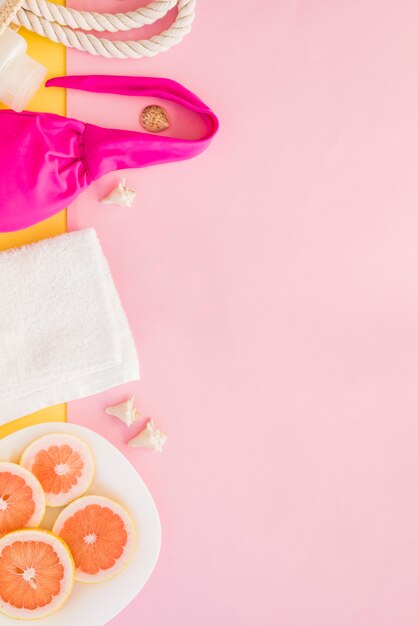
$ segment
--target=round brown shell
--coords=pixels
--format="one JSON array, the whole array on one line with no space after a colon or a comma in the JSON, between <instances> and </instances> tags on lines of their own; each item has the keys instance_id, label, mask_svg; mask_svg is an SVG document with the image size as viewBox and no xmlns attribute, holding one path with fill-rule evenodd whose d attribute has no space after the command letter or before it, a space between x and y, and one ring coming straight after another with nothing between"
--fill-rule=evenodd
<instances>
[{"instance_id":1,"label":"round brown shell","mask_svg":"<svg viewBox=\"0 0 418 626\"><path fill-rule=\"evenodd\" d=\"M144 129L150 132L157 133L167 129L170 126L168 117L166 112L161 106L155 105L150 105L145 107L141 114L140 120L142 125Z\"/></svg>"}]
</instances>

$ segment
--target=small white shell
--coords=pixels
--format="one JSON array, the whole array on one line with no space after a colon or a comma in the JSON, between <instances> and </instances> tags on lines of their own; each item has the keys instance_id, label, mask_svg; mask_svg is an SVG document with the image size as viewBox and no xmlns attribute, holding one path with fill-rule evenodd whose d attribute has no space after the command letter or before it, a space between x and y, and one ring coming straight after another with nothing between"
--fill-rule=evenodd
<instances>
[{"instance_id":1,"label":"small white shell","mask_svg":"<svg viewBox=\"0 0 418 626\"><path fill-rule=\"evenodd\" d=\"M115 204L113 205L132 207L133 202L136 196L136 192L126 186L126 179L123 179L116 187L112 189L110 193L104 198L101 201L101 203L106 204Z\"/></svg>"},{"instance_id":2,"label":"small white shell","mask_svg":"<svg viewBox=\"0 0 418 626\"><path fill-rule=\"evenodd\" d=\"M128 400L117 405L109 407L105 409L106 414L114 416L118 418L127 425L130 426L136 422L139 419L140 415L134 404L134 394Z\"/></svg>"},{"instance_id":3,"label":"small white shell","mask_svg":"<svg viewBox=\"0 0 418 626\"><path fill-rule=\"evenodd\" d=\"M129 446L137 448L143 448L152 449L161 452L168 437L168 434L154 427L154 423L153 419L150 419L147 424L145 429L140 432L135 438L131 439L128 443Z\"/></svg>"}]
</instances>

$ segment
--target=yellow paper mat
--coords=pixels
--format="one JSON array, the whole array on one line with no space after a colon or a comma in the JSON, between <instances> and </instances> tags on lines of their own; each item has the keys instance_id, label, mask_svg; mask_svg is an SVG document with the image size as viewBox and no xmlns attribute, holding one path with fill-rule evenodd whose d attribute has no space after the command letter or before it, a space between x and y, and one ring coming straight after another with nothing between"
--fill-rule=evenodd
<instances>
[{"instance_id":1,"label":"yellow paper mat","mask_svg":"<svg viewBox=\"0 0 418 626\"><path fill-rule=\"evenodd\" d=\"M49 219L28 229L12 233L0 233L0 250L2 250L32 242L48 237L60 234L66 231L66 212L64 211ZM65 74L65 62L66 56L64 47L21 29L19 32L27 39L29 46L29 54L48 68L48 78ZM40 411L0 427L0 438L21 428L34 424L49 421L66 421L66 405L63 404ZM42 88L31 103L30 110L39 111L46 111L65 115L66 111L65 90Z\"/></svg>"}]
</instances>

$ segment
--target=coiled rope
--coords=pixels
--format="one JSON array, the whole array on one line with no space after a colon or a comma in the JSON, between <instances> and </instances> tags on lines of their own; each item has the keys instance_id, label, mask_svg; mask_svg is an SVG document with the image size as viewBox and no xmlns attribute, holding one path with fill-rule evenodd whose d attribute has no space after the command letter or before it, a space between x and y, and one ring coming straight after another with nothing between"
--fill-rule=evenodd
<instances>
[{"instance_id":1,"label":"coiled rope","mask_svg":"<svg viewBox=\"0 0 418 626\"><path fill-rule=\"evenodd\" d=\"M21 7L13 18L14 23L58 43L95 55L111 58L134 58L151 57L168 50L179 43L190 32L195 15L196 0L156 0L147 6L125 13L103 13L79 11L55 4L47 0L23 0ZM151 24L162 18L176 6L178 11L175 21L168 29L147 39L122 41L111 40L91 34L85 31L94 31L111 33L127 31Z\"/></svg>"}]
</instances>

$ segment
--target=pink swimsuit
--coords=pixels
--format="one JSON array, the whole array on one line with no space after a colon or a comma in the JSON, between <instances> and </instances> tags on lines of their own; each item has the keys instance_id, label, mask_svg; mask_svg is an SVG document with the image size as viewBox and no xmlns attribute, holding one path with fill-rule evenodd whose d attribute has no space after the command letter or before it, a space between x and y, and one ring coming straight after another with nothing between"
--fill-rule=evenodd
<instances>
[{"instance_id":1,"label":"pink swimsuit","mask_svg":"<svg viewBox=\"0 0 418 626\"><path fill-rule=\"evenodd\" d=\"M96 92L135 96L151 96L173 101L200 115L207 125L207 132L201 139L189 140L138 132L103 128L76 120L48 113L15 112L8 110L0 110L0 232L19 230L43 220L62 210L73 200L93 181L111 171L128 168L138 168L156 164L193 158L207 148L218 128L218 121L214 113L195 95L176 82L168 79L116 76L70 76L51 79L46 85Z\"/></svg>"}]
</instances>

